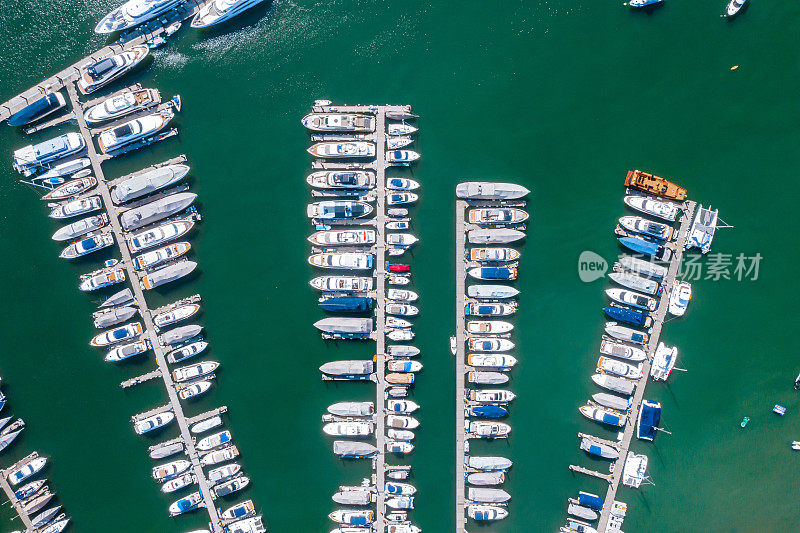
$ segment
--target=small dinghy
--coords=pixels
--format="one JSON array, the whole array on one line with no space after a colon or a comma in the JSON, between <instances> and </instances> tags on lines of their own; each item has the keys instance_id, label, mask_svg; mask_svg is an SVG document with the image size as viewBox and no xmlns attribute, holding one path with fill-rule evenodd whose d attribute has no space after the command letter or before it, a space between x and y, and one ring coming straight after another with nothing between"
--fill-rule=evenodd
<instances>
[{"instance_id":1,"label":"small dinghy","mask_svg":"<svg viewBox=\"0 0 800 533\"><path fill-rule=\"evenodd\" d=\"M99 210L103 207L102 198L98 195L95 195L75 200L61 204L53 208L48 215L50 218L61 219L65 219Z\"/></svg>"},{"instance_id":2,"label":"small dinghy","mask_svg":"<svg viewBox=\"0 0 800 533\"><path fill-rule=\"evenodd\" d=\"M89 190L97 185L97 179L91 176L81 178L68 181L44 195L41 199L50 201L55 200L61 200L75 196Z\"/></svg>"},{"instance_id":3,"label":"small dinghy","mask_svg":"<svg viewBox=\"0 0 800 533\"><path fill-rule=\"evenodd\" d=\"M100 229L104 227L108 224L108 215L104 213L82 219L62 227L53 234L52 239L55 241L63 241L70 240Z\"/></svg>"},{"instance_id":4,"label":"small dinghy","mask_svg":"<svg viewBox=\"0 0 800 533\"><path fill-rule=\"evenodd\" d=\"M580 449L594 456L610 460L616 460L619 456L619 450L611 446L594 440L587 437L582 437Z\"/></svg>"},{"instance_id":5,"label":"small dinghy","mask_svg":"<svg viewBox=\"0 0 800 533\"><path fill-rule=\"evenodd\" d=\"M515 327L511 323L503 321L467 321L467 332L471 334L484 335L499 335L510 332Z\"/></svg>"},{"instance_id":6,"label":"small dinghy","mask_svg":"<svg viewBox=\"0 0 800 533\"><path fill-rule=\"evenodd\" d=\"M484 352L502 352L512 350L515 346L513 342L507 339L499 338L484 338L474 337L468 339L467 346L469 350Z\"/></svg>"},{"instance_id":7,"label":"small dinghy","mask_svg":"<svg viewBox=\"0 0 800 533\"><path fill-rule=\"evenodd\" d=\"M477 368L486 368L507 370L513 367L517 363L517 359L510 355L496 354L472 354L467 357L467 365Z\"/></svg>"},{"instance_id":8,"label":"small dinghy","mask_svg":"<svg viewBox=\"0 0 800 533\"><path fill-rule=\"evenodd\" d=\"M184 346L183 346L172 351L167 354L166 358L168 362L173 364L181 362L200 353L207 348L208 343L204 341L197 341Z\"/></svg>"}]
</instances>

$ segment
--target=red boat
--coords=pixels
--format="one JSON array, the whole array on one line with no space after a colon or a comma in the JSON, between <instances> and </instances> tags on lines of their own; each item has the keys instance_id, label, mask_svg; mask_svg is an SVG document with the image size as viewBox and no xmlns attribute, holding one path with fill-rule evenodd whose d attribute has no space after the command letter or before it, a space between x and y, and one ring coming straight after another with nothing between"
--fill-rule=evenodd
<instances>
[{"instance_id":1,"label":"red boat","mask_svg":"<svg viewBox=\"0 0 800 533\"><path fill-rule=\"evenodd\" d=\"M403 273L408 272L410 271L410 267L409 265L401 264L393 264L388 266L388 270L392 272L396 272Z\"/></svg>"}]
</instances>

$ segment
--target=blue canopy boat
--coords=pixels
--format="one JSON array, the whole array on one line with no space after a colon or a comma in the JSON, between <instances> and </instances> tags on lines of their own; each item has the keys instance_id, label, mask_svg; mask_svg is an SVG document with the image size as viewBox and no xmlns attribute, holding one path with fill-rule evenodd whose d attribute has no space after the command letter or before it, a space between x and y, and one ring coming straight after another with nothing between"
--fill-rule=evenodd
<instances>
[{"instance_id":1,"label":"blue canopy boat","mask_svg":"<svg viewBox=\"0 0 800 533\"><path fill-rule=\"evenodd\" d=\"M623 322L642 327L649 328L652 324L652 318L645 312L614 306L606 306L604 311L608 316L617 321Z\"/></svg>"},{"instance_id":2,"label":"blue canopy boat","mask_svg":"<svg viewBox=\"0 0 800 533\"><path fill-rule=\"evenodd\" d=\"M324 300L318 304L320 307L327 311L338 312L365 312L369 311L373 308L374 302L371 298L346 296L342 297L336 297Z\"/></svg>"},{"instance_id":3,"label":"blue canopy boat","mask_svg":"<svg viewBox=\"0 0 800 533\"><path fill-rule=\"evenodd\" d=\"M472 406L467 408L466 416L472 416L488 418L500 418L508 415L508 410L503 407L491 405L479 405L477 406Z\"/></svg>"},{"instance_id":4,"label":"blue canopy boat","mask_svg":"<svg viewBox=\"0 0 800 533\"><path fill-rule=\"evenodd\" d=\"M24 108L13 115L8 120L8 126L21 126L38 120L66 106L65 98L59 93L52 93L43 96L28 105Z\"/></svg>"},{"instance_id":5,"label":"blue canopy boat","mask_svg":"<svg viewBox=\"0 0 800 533\"><path fill-rule=\"evenodd\" d=\"M482 280L514 280L517 276L517 269L513 267L475 267L477 268L470 269L468 273L474 278Z\"/></svg>"},{"instance_id":6,"label":"blue canopy boat","mask_svg":"<svg viewBox=\"0 0 800 533\"><path fill-rule=\"evenodd\" d=\"M604 502L603 498L593 494L581 491L580 490L578 500L579 504L590 508L598 510L602 509Z\"/></svg>"},{"instance_id":7,"label":"blue canopy boat","mask_svg":"<svg viewBox=\"0 0 800 533\"><path fill-rule=\"evenodd\" d=\"M621 237L617 239L623 246L635 252L661 260L668 261L672 256L672 250L653 242L647 241L643 239L635 237Z\"/></svg>"},{"instance_id":8,"label":"blue canopy boat","mask_svg":"<svg viewBox=\"0 0 800 533\"><path fill-rule=\"evenodd\" d=\"M639 414L637 424L637 438L652 441L654 440L661 417L661 404L658 402L652 402L644 399Z\"/></svg>"}]
</instances>

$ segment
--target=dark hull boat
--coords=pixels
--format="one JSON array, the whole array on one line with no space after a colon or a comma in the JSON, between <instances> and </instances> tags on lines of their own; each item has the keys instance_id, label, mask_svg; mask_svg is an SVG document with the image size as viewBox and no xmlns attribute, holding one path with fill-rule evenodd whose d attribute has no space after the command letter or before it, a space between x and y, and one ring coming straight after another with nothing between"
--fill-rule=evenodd
<instances>
[{"instance_id":1,"label":"dark hull boat","mask_svg":"<svg viewBox=\"0 0 800 533\"><path fill-rule=\"evenodd\" d=\"M466 416L471 416L487 418L500 418L508 415L508 410L503 407L491 405L477 405L466 408Z\"/></svg>"},{"instance_id":2,"label":"dark hull boat","mask_svg":"<svg viewBox=\"0 0 800 533\"><path fill-rule=\"evenodd\" d=\"M614 320L646 328L652 327L653 319L645 312L614 306L609 306L604 308L605 313Z\"/></svg>"},{"instance_id":3,"label":"dark hull boat","mask_svg":"<svg viewBox=\"0 0 800 533\"><path fill-rule=\"evenodd\" d=\"M37 121L66 106L65 100L62 94L57 92L45 95L41 98L31 103L10 117L8 121L8 126L21 126L32 122Z\"/></svg>"},{"instance_id":4,"label":"dark hull boat","mask_svg":"<svg viewBox=\"0 0 800 533\"><path fill-rule=\"evenodd\" d=\"M319 303L320 307L327 311L336 312L366 312L371 310L374 305L373 299L364 297L333 297L335 298L326 299Z\"/></svg>"},{"instance_id":5,"label":"dark hull boat","mask_svg":"<svg viewBox=\"0 0 800 533\"><path fill-rule=\"evenodd\" d=\"M647 241L636 237L622 237L618 239L623 246L635 252L664 261L669 261L672 256L672 250L656 243Z\"/></svg>"},{"instance_id":6,"label":"dark hull boat","mask_svg":"<svg viewBox=\"0 0 800 533\"><path fill-rule=\"evenodd\" d=\"M653 441L656 435L657 429L661 416L661 403L644 400L638 416L637 425L637 438L646 440Z\"/></svg>"}]
</instances>

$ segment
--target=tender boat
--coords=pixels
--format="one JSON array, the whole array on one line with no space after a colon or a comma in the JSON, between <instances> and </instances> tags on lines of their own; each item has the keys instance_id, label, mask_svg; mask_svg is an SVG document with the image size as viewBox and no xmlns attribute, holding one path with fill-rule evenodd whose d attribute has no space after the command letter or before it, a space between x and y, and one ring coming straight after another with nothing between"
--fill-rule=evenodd
<instances>
[{"instance_id":1,"label":"tender boat","mask_svg":"<svg viewBox=\"0 0 800 533\"><path fill-rule=\"evenodd\" d=\"M525 237L525 233L519 230L504 228L490 229L476 229L468 231L468 240L470 244L506 244L520 240Z\"/></svg>"},{"instance_id":2,"label":"tender boat","mask_svg":"<svg viewBox=\"0 0 800 533\"><path fill-rule=\"evenodd\" d=\"M198 491L176 501L169 506L169 510L170 516L176 516L195 509L199 508L203 502L203 499L199 491Z\"/></svg>"},{"instance_id":3,"label":"tender boat","mask_svg":"<svg viewBox=\"0 0 800 533\"><path fill-rule=\"evenodd\" d=\"M104 34L123 31L143 23L181 4L181 0L129 0L121 6L113 10L101 20L95 28L95 33Z\"/></svg>"},{"instance_id":4,"label":"tender boat","mask_svg":"<svg viewBox=\"0 0 800 533\"><path fill-rule=\"evenodd\" d=\"M154 431L168 424L174 420L175 415L171 410L166 412L146 417L135 422L134 427L135 432L140 435Z\"/></svg>"},{"instance_id":5,"label":"tender boat","mask_svg":"<svg viewBox=\"0 0 800 533\"><path fill-rule=\"evenodd\" d=\"M86 123L91 127L107 121L113 120L143 109L156 105L162 100L158 89L146 89L127 90L112 96L86 110L84 116Z\"/></svg>"},{"instance_id":6,"label":"tender boat","mask_svg":"<svg viewBox=\"0 0 800 533\"><path fill-rule=\"evenodd\" d=\"M191 249L191 243L184 241L182 242L174 243L145 253L133 258L134 270L146 270L178 258L185 254Z\"/></svg>"},{"instance_id":7,"label":"tender boat","mask_svg":"<svg viewBox=\"0 0 800 533\"><path fill-rule=\"evenodd\" d=\"M186 471L192 466L190 461L181 459L160 465L158 465L152 469L152 475L153 479L160 483L181 474Z\"/></svg>"},{"instance_id":8,"label":"tender boat","mask_svg":"<svg viewBox=\"0 0 800 533\"><path fill-rule=\"evenodd\" d=\"M467 431L473 436L479 438L486 439L507 438L511 431L511 426L507 424L499 422L481 421L472 421L467 422L468 426Z\"/></svg>"},{"instance_id":9,"label":"tender boat","mask_svg":"<svg viewBox=\"0 0 800 533\"><path fill-rule=\"evenodd\" d=\"M22 109L9 117L8 121L8 125L13 127L26 125L40 120L66 106L66 101L63 95L59 92L46 94L30 103Z\"/></svg>"},{"instance_id":10,"label":"tender boat","mask_svg":"<svg viewBox=\"0 0 800 533\"><path fill-rule=\"evenodd\" d=\"M95 211L103 207L102 198L98 195L91 196L71 201L57 206L52 209L48 216L57 219L65 219Z\"/></svg>"},{"instance_id":11,"label":"tender boat","mask_svg":"<svg viewBox=\"0 0 800 533\"><path fill-rule=\"evenodd\" d=\"M178 363L195 356L207 348L208 343L204 341L197 341L184 346L183 346L172 351L167 354L166 358L168 362L173 364Z\"/></svg>"},{"instance_id":12,"label":"tender boat","mask_svg":"<svg viewBox=\"0 0 800 533\"><path fill-rule=\"evenodd\" d=\"M340 276L321 276L311 280L309 283L314 288L321 291L342 292L364 292L372 290L373 286L373 279L366 277Z\"/></svg>"},{"instance_id":13,"label":"tender boat","mask_svg":"<svg viewBox=\"0 0 800 533\"><path fill-rule=\"evenodd\" d=\"M472 354L467 357L467 365L478 368L486 368L509 369L517 363L517 359L510 355L492 354L487 354L483 355L479 354Z\"/></svg>"},{"instance_id":14,"label":"tender boat","mask_svg":"<svg viewBox=\"0 0 800 533\"><path fill-rule=\"evenodd\" d=\"M485 248L477 247L469 250L469 258L471 261L486 262L507 262L517 260L521 255L519 251L511 248Z\"/></svg>"},{"instance_id":15,"label":"tender boat","mask_svg":"<svg viewBox=\"0 0 800 533\"><path fill-rule=\"evenodd\" d=\"M45 141L35 145L29 145L13 152L13 169L28 176L35 173L42 167L83 150L86 145L82 136L78 133L70 132Z\"/></svg>"},{"instance_id":16,"label":"tender boat","mask_svg":"<svg viewBox=\"0 0 800 533\"><path fill-rule=\"evenodd\" d=\"M604 459L615 460L619 457L619 450L611 446L594 440L587 437L582 437L580 448L590 454Z\"/></svg>"},{"instance_id":17,"label":"tender boat","mask_svg":"<svg viewBox=\"0 0 800 533\"><path fill-rule=\"evenodd\" d=\"M130 251L134 253L174 240L188 233L194 227L194 222L190 220L181 220L173 222L168 222L151 229L146 230L126 237Z\"/></svg>"},{"instance_id":18,"label":"tender boat","mask_svg":"<svg viewBox=\"0 0 800 533\"><path fill-rule=\"evenodd\" d=\"M180 389L178 393L179 398L185 400L193 398L203 394L211 388L212 384L210 380L200 380L202 381L197 381Z\"/></svg>"},{"instance_id":19,"label":"tender boat","mask_svg":"<svg viewBox=\"0 0 800 533\"><path fill-rule=\"evenodd\" d=\"M507 383L509 379L508 375L499 372L489 371L473 371L467 373L467 381L470 383L484 385L499 385Z\"/></svg>"},{"instance_id":20,"label":"tender boat","mask_svg":"<svg viewBox=\"0 0 800 533\"><path fill-rule=\"evenodd\" d=\"M196 314L200 309L200 305L195 303L190 303L188 304L184 304L167 311L158 314L153 317L153 321L157 328L163 328L188 319Z\"/></svg>"},{"instance_id":21,"label":"tender boat","mask_svg":"<svg viewBox=\"0 0 800 533\"><path fill-rule=\"evenodd\" d=\"M488 505L477 505L473 504L467 506L467 515L474 520L480 522L495 521L505 519L509 514L507 510L500 506Z\"/></svg>"},{"instance_id":22,"label":"tender boat","mask_svg":"<svg viewBox=\"0 0 800 533\"><path fill-rule=\"evenodd\" d=\"M468 399L480 403L488 403L492 404L497 403L508 403L514 400L516 396L514 393L508 390L500 389L482 389L478 390L466 390Z\"/></svg>"},{"instance_id":23,"label":"tender boat","mask_svg":"<svg viewBox=\"0 0 800 533\"><path fill-rule=\"evenodd\" d=\"M181 278L186 276L193 272L197 266L197 262L186 260L182 260L159 269L149 271L140 278L140 287L144 290L150 290Z\"/></svg>"},{"instance_id":24,"label":"tender boat","mask_svg":"<svg viewBox=\"0 0 800 533\"><path fill-rule=\"evenodd\" d=\"M75 196L89 190L97 185L97 179L91 176L81 178L68 181L43 196L42 195L42 200L60 200Z\"/></svg>"},{"instance_id":25,"label":"tender boat","mask_svg":"<svg viewBox=\"0 0 800 533\"><path fill-rule=\"evenodd\" d=\"M152 347L148 339L127 344L116 346L109 351L103 359L107 362L118 362L149 351Z\"/></svg>"},{"instance_id":26,"label":"tender boat","mask_svg":"<svg viewBox=\"0 0 800 533\"><path fill-rule=\"evenodd\" d=\"M355 133L368 132L373 132L375 129L375 117L370 115L348 114L324 113L312 113L305 116L301 119L303 126L312 131L323 132L351 132Z\"/></svg>"},{"instance_id":27,"label":"tender boat","mask_svg":"<svg viewBox=\"0 0 800 533\"><path fill-rule=\"evenodd\" d=\"M669 313L675 316L683 316L685 313L692 296L692 291L691 284L685 281L674 280L669 299Z\"/></svg>"},{"instance_id":28,"label":"tender boat","mask_svg":"<svg viewBox=\"0 0 800 533\"><path fill-rule=\"evenodd\" d=\"M391 300L395 300L409 302L416 301L418 298L418 294L413 291L408 290L404 289L399 289L389 288L387 291L387 298Z\"/></svg>"},{"instance_id":29,"label":"tender boat","mask_svg":"<svg viewBox=\"0 0 800 533\"><path fill-rule=\"evenodd\" d=\"M220 426L223 424L221 417L219 415L215 415L192 425L190 429L193 434L198 434Z\"/></svg>"},{"instance_id":30,"label":"tender boat","mask_svg":"<svg viewBox=\"0 0 800 533\"><path fill-rule=\"evenodd\" d=\"M468 274L472 277L479 280L502 281L512 281L517 279L518 271L516 267L476 267L468 270Z\"/></svg>"},{"instance_id":31,"label":"tender boat","mask_svg":"<svg viewBox=\"0 0 800 533\"><path fill-rule=\"evenodd\" d=\"M393 360L387 362L387 370L394 372L417 372L422 370L423 366L419 361L403 360Z\"/></svg>"},{"instance_id":32,"label":"tender boat","mask_svg":"<svg viewBox=\"0 0 800 533\"><path fill-rule=\"evenodd\" d=\"M370 253L360 252L335 252L331 253L320 253L311 255L308 259L309 264L320 268L358 270L371 270L373 267L374 256Z\"/></svg>"},{"instance_id":33,"label":"tender boat","mask_svg":"<svg viewBox=\"0 0 800 533\"><path fill-rule=\"evenodd\" d=\"M637 216L624 216L619 219L619 225L629 232L640 234L646 237L664 241L670 240L673 235L673 228L667 225Z\"/></svg>"},{"instance_id":34,"label":"tender boat","mask_svg":"<svg viewBox=\"0 0 800 533\"><path fill-rule=\"evenodd\" d=\"M90 346L100 347L118 343L135 338L143 333L143 328L141 322L137 322L118 327L99 334L90 341Z\"/></svg>"},{"instance_id":35,"label":"tender boat","mask_svg":"<svg viewBox=\"0 0 800 533\"><path fill-rule=\"evenodd\" d=\"M204 466L209 466L233 459L239 456L239 452L237 447L232 445L206 454L201 457L201 464Z\"/></svg>"},{"instance_id":36,"label":"tender boat","mask_svg":"<svg viewBox=\"0 0 800 533\"><path fill-rule=\"evenodd\" d=\"M191 28L206 28L228 20L248 9L260 3L265 0L213 0L202 6L191 22Z\"/></svg>"},{"instance_id":37,"label":"tender boat","mask_svg":"<svg viewBox=\"0 0 800 533\"><path fill-rule=\"evenodd\" d=\"M199 451L210 451L228 444L232 441L231 433L226 430L221 432L208 436L197 442L196 449Z\"/></svg>"},{"instance_id":38,"label":"tender boat","mask_svg":"<svg viewBox=\"0 0 800 533\"><path fill-rule=\"evenodd\" d=\"M137 313L137 307L122 306L109 309L104 309L93 314L94 324L95 328L104 328L124 322L132 318Z\"/></svg>"},{"instance_id":39,"label":"tender boat","mask_svg":"<svg viewBox=\"0 0 800 533\"><path fill-rule=\"evenodd\" d=\"M306 179L307 183L315 188L324 189L370 189L375 187L375 173L371 171L347 170L339 170L335 171L320 171L310 174Z\"/></svg>"},{"instance_id":40,"label":"tender boat","mask_svg":"<svg viewBox=\"0 0 800 533\"><path fill-rule=\"evenodd\" d=\"M334 219L352 219L364 217L372 213L373 207L366 202L343 200L335 200L333 201L325 201L309 204L307 207L307 216L310 218L315 218L327 220Z\"/></svg>"},{"instance_id":41,"label":"tender boat","mask_svg":"<svg viewBox=\"0 0 800 533\"><path fill-rule=\"evenodd\" d=\"M605 290L608 297L614 301L627 306L651 312L655 311L659 302L654 298L635 292L628 290L615 288Z\"/></svg>"},{"instance_id":42,"label":"tender boat","mask_svg":"<svg viewBox=\"0 0 800 533\"><path fill-rule=\"evenodd\" d=\"M678 352L677 347L668 347L662 341L657 348L653 357L650 375L655 380L660 380L665 381L669 376L673 369L677 359Z\"/></svg>"},{"instance_id":43,"label":"tender boat","mask_svg":"<svg viewBox=\"0 0 800 533\"><path fill-rule=\"evenodd\" d=\"M474 337L467 340L467 346L469 350L484 352L502 352L511 350L516 346L513 342L507 339L501 338L486 338Z\"/></svg>"},{"instance_id":44,"label":"tender boat","mask_svg":"<svg viewBox=\"0 0 800 533\"><path fill-rule=\"evenodd\" d=\"M370 245L376 243L376 231L369 229L349 229L345 230L338 230L324 231L316 232L307 238L313 244L326 247L345 246Z\"/></svg>"},{"instance_id":45,"label":"tender boat","mask_svg":"<svg viewBox=\"0 0 800 533\"><path fill-rule=\"evenodd\" d=\"M334 441L333 446L333 453L344 458L354 458L358 459L371 457L380 452L375 446L364 442L342 441Z\"/></svg>"},{"instance_id":46,"label":"tender boat","mask_svg":"<svg viewBox=\"0 0 800 533\"><path fill-rule=\"evenodd\" d=\"M627 288L643 292L650 295L657 295L660 291L660 283L657 281L639 276L632 273L622 272L612 272L607 275L611 280L620 285Z\"/></svg>"},{"instance_id":47,"label":"tender boat","mask_svg":"<svg viewBox=\"0 0 800 533\"><path fill-rule=\"evenodd\" d=\"M627 416L617 411L611 409L590 405L580 406L579 411L586 417L592 420L614 426L623 427L627 421Z\"/></svg>"},{"instance_id":48,"label":"tender boat","mask_svg":"<svg viewBox=\"0 0 800 533\"><path fill-rule=\"evenodd\" d=\"M613 320L645 328L650 328L653 324L653 320L646 311L641 311L615 306L608 306L604 308L604 312Z\"/></svg>"},{"instance_id":49,"label":"tender boat","mask_svg":"<svg viewBox=\"0 0 800 533\"><path fill-rule=\"evenodd\" d=\"M600 352L604 354L636 362L640 362L646 360L646 352L642 349L612 341L608 339L603 339L601 342Z\"/></svg>"},{"instance_id":50,"label":"tender boat","mask_svg":"<svg viewBox=\"0 0 800 533\"><path fill-rule=\"evenodd\" d=\"M645 196L633 195L628 195L623 198L623 202L632 209L671 222L675 221L680 210L680 206L671 202L666 202L653 199Z\"/></svg>"},{"instance_id":51,"label":"tender boat","mask_svg":"<svg viewBox=\"0 0 800 533\"><path fill-rule=\"evenodd\" d=\"M149 54L149 47L146 45L135 45L113 56L102 59L85 67L81 68L80 73L80 77L77 83L78 89L84 94L88 94L108 84L132 69L142 61Z\"/></svg>"},{"instance_id":52,"label":"tender boat","mask_svg":"<svg viewBox=\"0 0 800 533\"><path fill-rule=\"evenodd\" d=\"M640 276L657 280L661 280L666 276L668 271L667 267L660 265L628 255L621 257L619 263L615 264L615 268L618 265L622 269L633 273Z\"/></svg>"},{"instance_id":53,"label":"tender boat","mask_svg":"<svg viewBox=\"0 0 800 533\"><path fill-rule=\"evenodd\" d=\"M641 345L645 344L649 338L648 334L644 332L623 326L618 325L616 322L606 322L605 327L605 331L611 336L617 339Z\"/></svg>"},{"instance_id":54,"label":"tender boat","mask_svg":"<svg viewBox=\"0 0 800 533\"><path fill-rule=\"evenodd\" d=\"M306 150L315 157L324 158L374 158L376 154L375 143L362 141L355 141L353 142L321 142L313 145Z\"/></svg>"},{"instance_id":55,"label":"tender boat","mask_svg":"<svg viewBox=\"0 0 800 533\"><path fill-rule=\"evenodd\" d=\"M420 185L417 181L407 178L391 177L387 179L386 184L386 188L390 190L406 190L404 191L414 190L420 187Z\"/></svg>"},{"instance_id":56,"label":"tender boat","mask_svg":"<svg viewBox=\"0 0 800 533\"><path fill-rule=\"evenodd\" d=\"M496 225L519 224L527 220L530 216L524 210L515 208L480 208L476 209L471 209L468 214L468 222L473 224L482 225Z\"/></svg>"},{"instance_id":57,"label":"tender boat","mask_svg":"<svg viewBox=\"0 0 800 533\"><path fill-rule=\"evenodd\" d=\"M124 203L151 193L165 188L181 180L188 174L190 167L183 164L173 164L156 168L125 180L116 185L111 192L112 199L118 203Z\"/></svg>"},{"instance_id":58,"label":"tender boat","mask_svg":"<svg viewBox=\"0 0 800 533\"><path fill-rule=\"evenodd\" d=\"M516 312L516 305L513 303L501 304L503 303L468 303L465 307L465 315L470 315L483 317L494 316L507 316Z\"/></svg>"},{"instance_id":59,"label":"tender boat","mask_svg":"<svg viewBox=\"0 0 800 533\"><path fill-rule=\"evenodd\" d=\"M216 486L212 489L217 497L225 496L244 488L249 484L249 478L245 476L239 476L233 479ZM233 524L228 527L231 528L236 524ZM266 531L264 528L260 531Z\"/></svg>"},{"instance_id":60,"label":"tender boat","mask_svg":"<svg viewBox=\"0 0 800 533\"><path fill-rule=\"evenodd\" d=\"M421 157L420 154L415 151L409 150L392 150L390 151L386 151L385 156L385 161L389 164L403 166L408 165Z\"/></svg>"},{"instance_id":61,"label":"tender boat","mask_svg":"<svg viewBox=\"0 0 800 533\"><path fill-rule=\"evenodd\" d=\"M105 212L101 214L82 219L62 227L53 234L52 239L56 241L64 241L73 239L105 227L108 223L108 216Z\"/></svg>"},{"instance_id":62,"label":"tender boat","mask_svg":"<svg viewBox=\"0 0 800 533\"><path fill-rule=\"evenodd\" d=\"M219 366L219 362L208 361L210 362L203 362L179 368L172 371L172 376L175 381L180 383L196 379L210 374L216 370Z\"/></svg>"},{"instance_id":63,"label":"tender boat","mask_svg":"<svg viewBox=\"0 0 800 533\"><path fill-rule=\"evenodd\" d=\"M419 198L416 193L406 192L392 192L387 194L386 201L387 206L403 205L416 202Z\"/></svg>"},{"instance_id":64,"label":"tender boat","mask_svg":"<svg viewBox=\"0 0 800 533\"><path fill-rule=\"evenodd\" d=\"M512 323L501 321L467 321L467 332L471 334L490 335L499 335L510 332L514 327Z\"/></svg>"},{"instance_id":65,"label":"tender boat","mask_svg":"<svg viewBox=\"0 0 800 533\"><path fill-rule=\"evenodd\" d=\"M671 200L684 201L686 198L686 189L679 186L663 178L637 170L628 171L625 181L625 186L628 187L641 190L647 193L663 198ZM629 5L635 5L638 3L645 5L661 0L630 0Z\"/></svg>"},{"instance_id":66,"label":"tender boat","mask_svg":"<svg viewBox=\"0 0 800 533\"><path fill-rule=\"evenodd\" d=\"M114 244L113 233L107 232L85 238L71 244L64 248L58 257L66 259L74 259L108 247Z\"/></svg>"},{"instance_id":67,"label":"tender boat","mask_svg":"<svg viewBox=\"0 0 800 533\"><path fill-rule=\"evenodd\" d=\"M635 382L627 379L603 373L597 373L592 376L592 380L599 386L613 391L628 395L632 394L635 387Z\"/></svg>"},{"instance_id":68,"label":"tender boat","mask_svg":"<svg viewBox=\"0 0 800 533\"><path fill-rule=\"evenodd\" d=\"M600 356L597 365L597 369L606 373L633 380L639 380L642 376L641 365L636 366L614 359Z\"/></svg>"},{"instance_id":69,"label":"tender boat","mask_svg":"<svg viewBox=\"0 0 800 533\"><path fill-rule=\"evenodd\" d=\"M161 490L164 493L171 493L181 489L195 484L197 480L194 474L190 473L186 473L175 478L167 481L162 485Z\"/></svg>"},{"instance_id":70,"label":"tender boat","mask_svg":"<svg viewBox=\"0 0 800 533\"><path fill-rule=\"evenodd\" d=\"M617 239L623 246L637 253L660 260L665 261L669 261L673 254L672 250L654 242L647 241L637 237L621 237Z\"/></svg>"},{"instance_id":71,"label":"tender boat","mask_svg":"<svg viewBox=\"0 0 800 533\"><path fill-rule=\"evenodd\" d=\"M113 128L108 129L99 134L98 143L101 151L106 154L111 153L137 141L139 141L160 131L176 116L172 110L167 109L142 117L134 119Z\"/></svg>"},{"instance_id":72,"label":"tender boat","mask_svg":"<svg viewBox=\"0 0 800 533\"><path fill-rule=\"evenodd\" d=\"M331 436L352 437L361 437L371 435L374 430L374 425L372 422L360 421L351 421L347 422L334 422L323 425L323 432Z\"/></svg>"},{"instance_id":73,"label":"tender boat","mask_svg":"<svg viewBox=\"0 0 800 533\"><path fill-rule=\"evenodd\" d=\"M747 0L730 0L726 7L725 16L730 18L736 16L744 6Z\"/></svg>"},{"instance_id":74,"label":"tender boat","mask_svg":"<svg viewBox=\"0 0 800 533\"><path fill-rule=\"evenodd\" d=\"M84 291L92 291L101 289L125 281L126 277L124 268L121 266L111 266L113 267L98 270L81 276L81 281L79 285L79 290Z\"/></svg>"}]
</instances>

